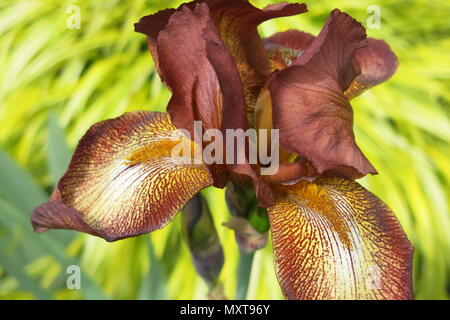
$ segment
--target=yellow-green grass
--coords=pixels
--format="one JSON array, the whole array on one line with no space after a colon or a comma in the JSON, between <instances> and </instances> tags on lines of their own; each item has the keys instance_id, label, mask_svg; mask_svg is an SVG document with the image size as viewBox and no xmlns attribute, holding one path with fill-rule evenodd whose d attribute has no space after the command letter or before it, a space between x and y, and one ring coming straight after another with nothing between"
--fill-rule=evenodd
<instances>
[{"instance_id":1,"label":"yellow-green grass","mask_svg":"<svg viewBox=\"0 0 450 320\"><path fill-rule=\"evenodd\" d=\"M171 94L161 83L145 45L145 36L133 32L133 24L142 16L169 6L177 6L181 1L119 1L3 0L0 6L0 298L57 298L61 299L94 298L185 298L204 299L209 291L193 268L188 250L180 235L179 218L163 230L146 235L109 244L101 239L68 231L53 231L40 235L33 234L28 218L32 208L44 200L62 173L78 140L93 123L138 109L164 111ZM309 13L264 23L259 30L265 35L295 27L317 34L329 11L336 7L349 13L365 25L371 13L367 13L368 5L378 5L381 10L381 29L367 29L368 36L385 39L398 56L400 64L398 71L390 81L367 92L353 101L357 142L380 174L362 179L362 183L391 207L395 212L416 249L414 260L414 286L417 299L450 299L450 220L449 216L450 146L450 80L450 21L447 16L450 6L448 1L352 1L308 1ZM220 277L228 297L235 295L239 254L232 232L220 225L230 218L223 198L224 190L209 189L203 192L209 200L225 253L225 264ZM263 299L283 298L274 274L270 242L265 249L256 252L247 298ZM82 291L66 289L66 267L71 264L81 264L83 277ZM79 4L81 11L81 29L69 29L66 25L72 13L66 11L70 4ZM253 1L259 7L276 1Z\"/></svg>"}]
</instances>

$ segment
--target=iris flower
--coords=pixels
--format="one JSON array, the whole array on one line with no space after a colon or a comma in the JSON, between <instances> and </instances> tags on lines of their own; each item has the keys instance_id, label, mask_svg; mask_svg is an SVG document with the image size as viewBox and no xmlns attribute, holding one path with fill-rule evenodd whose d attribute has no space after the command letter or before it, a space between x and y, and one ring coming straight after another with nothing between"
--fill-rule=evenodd
<instances>
[{"instance_id":1,"label":"iris flower","mask_svg":"<svg viewBox=\"0 0 450 320\"><path fill-rule=\"evenodd\" d=\"M259 38L257 25L272 18L296 15L307 11L305 4L277 3L260 10L245 0L200 0L181 5L178 9L168 9L143 17L135 26L136 31L146 35L149 49L160 77L172 93L166 113L144 111L132 112L93 125L81 139L67 171L58 184L49 201L32 211L32 225L39 233L49 229L73 229L113 241L160 229L169 223L190 198L209 185L221 188L232 182L247 190L254 188L259 207L267 208L272 239L276 274L285 297L289 299L412 299L411 272L412 247L394 214L382 201L358 184L355 179L377 172L356 144L353 129L353 112L349 101L365 90L390 78L397 68L397 58L384 41L367 38L363 26L347 14L336 9L332 11L317 37L295 30L278 33L266 39ZM275 175L261 176L262 164L207 164L203 162L181 163L171 159L173 147L181 141L194 148L198 143L176 133L180 128L194 134L194 121L201 121L203 129L279 129L280 144L271 146L280 150L280 167Z\"/></svg>"}]
</instances>

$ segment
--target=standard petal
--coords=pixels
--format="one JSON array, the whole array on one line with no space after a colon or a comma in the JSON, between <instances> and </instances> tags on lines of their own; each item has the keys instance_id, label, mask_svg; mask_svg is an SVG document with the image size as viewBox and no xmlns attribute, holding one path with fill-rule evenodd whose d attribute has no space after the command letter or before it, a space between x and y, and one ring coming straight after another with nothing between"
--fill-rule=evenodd
<instances>
[{"instance_id":1,"label":"standard petal","mask_svg":"<svg viewBox=\"0 0 450 320\"><path fill-rule=\"evenodd\" d=\"M160 33L167 25L172 14L177 11L174 9L166 9L158 12L154 14L146 16L141 18L139 22L135 24L135 31L145 34L147 37L147 45L150 52L152 56L159 74L162 75L159 66L159 61L157 47L157 39Z\"/></svg>"},{"instance_id":2,"label":"standard petal","mask_svg":"<svg viewBox=\"0 0 450 320\"><path fill-rule=\"evenodd\" d=\"M221 129L225 136L226 129L246 129L245 112L245 102L239 73L233 59L219 35L211 18L209 7L203 3L199 3L192 10L185 6L170 17L169 22L165 29L160 32L158 39L158 50L160 62L160 68L166 83L171 89L173 94L167 109L171 116L172 122L176 127L189 130L194 135L194 121L201 121L202 130L215 129ZM228 181L226 174L228 169L223 165L216 164L209 167L214 179L214 186L219 187L224 187ZM173 43L177 44L175 51Z\"/></svg>"},{"instance_id":3,"label":"standard petal","mask_svg":"<svg viewBox=\"0 0 450 320\"><path fill-rule=\"evenodd\" d=\"M143 18L136 25L136 30L146 34L149 39L149 46L157 65L160 75L173 94L167 109L171 115L172 121L176 127L186 129L193 134L194 121L201 121L204 129L242 128L246 125L245 118L245 102L239 73L232 57L220 37L213 20L209 6L205 2L195 1L184 5L177 9L168 9ZM225 120L221 122L224 115Z\"/></svg>"},{"instance_id":4,"label":"standard petal","mask_svg":"<svg viewBox=\"0 0 450 320\"><path fill-rule=\"evenodd\" d=\"M221 129L226 138L225 129L247 129L245 99L239 72L232 55L220 37L211 14L211 10L217 13L226 9L225 3L220 1L212 1L205 3L198 2L185 5L174 11L165 11L152 16L144 17L136 27L146 29L150 23L154 26L162 28L157 33L152 28L147 34L151 37L157 36L157 48L160 71L163 79L172 91L173 95L169 103L168 108L173 124L178 128L188 129L194 135L194 121L201 121L203 130L212 129ZM259 190L264 183L249 164L230 166L215 164L208 167L214 178L214 187L224 187L229 180L228 172L248 176Z\"/></svg>"},{"instance_id":5,"label":"standard petal","mask_svg":"<svg viewBox=\"0 0 450 320\"><path fill-rule=\"evenodd\" d=\"M269 57L264 47L264 44L257 31L257 26L263 22L275 18L296 15L307 11L305 4L297 4L281 3L268 6L261 10L253 6L246 0L218 0L214 1L209 1L214 20L221 37L231 53L238 68L245 96L245 100L247 108L247 121L250 127L253 125L253 118L254 110L259 93L266 83L271 72L269 61Z\"/></svg>"},{"instance_id":6,"label":"standard petal","mask_svg":"<svg viewBox=\"0 0 450 320\"><path fill-rule=\"evenodd\" d=\"M220 128L222 120L222 95L218 78L215 71L208 58L206 48L206 41L203 37L205 30L214 28L207 4L199 4L192 10L185 6L170 17L168 25L159 34L157 47L159 59L159 64L164 82L168 85L173 94L167 109L171 116L173 124L178 128L188 129L193 135L194 121L201 121L204 129ZM209 35L219 41L218 34L211 31ZM230 68L236 68L232 63Z\"/></svg>"},{"instance_id":7,"label":"standard petal","mask_svg":"<svg viewBox=\"0 0 450 320\"><path fill-rule=\"evenodd\" d=\"M277 45L277 46L291 49L299 51L305 51L308 46L312 43L315 38L314 36L308 33L293 29L277 33L269 37L264 39L265 46L270 48L273 45Z\"/></svg>"},{"instance_id":8,"label":"standard petal","mask_svg":"<svg viewBox=\"0 0 450 320\"><path fill-rule=\"evenodd\" d=\"M293 61L291 66L275 74L268 83L273 103L273 118L274 128L280 129L280 144L287 151L301 155L311 162L320 173L330 170L351 180L376 171L362 153L355 142L353 131L353 112L344 92L359 73L359 67L354 55L355 51L365 45L365 30L361 25L348 15L335 9L330 15L320 34L297 59Z\"/></svg>"},{"instance_id":9,"label":"standard petal","mask_svg":"<svg viewBox=\"0 0 450 320\"><path fill-rule=\"evenodd\" d=\"M361 69L361 74L357 76L350 86L345 92L346 97L350 99L360 94L366 90L389 79L395 72L397 70L398 64L397 58L390 48L388 44L381 40L369 38L367 40L367 46L356 51L356 58Z\"/></svg>"},{"instance_id":10,"label":"standard petal","mask_svg":"<svg viewBox=\"0 0 450 320\"><path fill-rule=\"evenodd\" d=\"M313 41L316 38L312 35L298 30L293 29L277 33L268 38L264 38L264 44L269 54L273 70L282 70L291 64L293 60L299 57Z\"/></svg>"},{"instance_id":11,"label":"standard petal","mask_svg":"<svg viewBox=\"0 0 450 320\"><path fill-rule=\"evenodd\" d=\"M111 120L103 121L92 126L80 141L67 172L60 181L49 202L35 209L32 214L32 221L34 229L39 232L54 228L72 229L93 234L111 241L146 233L161 228L167 224L190 198L200 190L212 184L212 178L205 165L197 163L192 157L193 142L184 137L172 124L168 114L152 112L132 112ZM175 152L174 147L183 147Z\"/></svg>"},{"instance_id":12,"label":"standard petal","mask_svg":"<svg viewBox=\"0 0 450 320\"><path fill-rule=\"evenodd\" d=\"M398 61L396 56L390 48L388 44L382 40L367 38L367 46L363 48L356 50L355 56L361 70L361 72L355 79L350 86L345 92L345 96L350 99L357 96L366 90L372 87L388 80L395 72L398 66ZM290 30L277 33L268 38L264 39L265 46L269 53L272 60L274 60L281 56L284 63L284 67L288 66L294 59L298 58L315 39L313 35L297 30Z\"/></svg>"},{"instance_id":13,"label":"standard petal","mask_svg":"<svg viewBox=\"0 0 450 320\"><path fill-rule=\"evenodd\" d=\"M169 54L173 56L189 56L190 52L184 49L194 38L194 43L198 42L195 37L201 37L202 33L200 27L206 18L197 17L197 23L178 24L179 29L175 30L176 24L172 23L173 15L181 12L181 15L189 15L189 11L199 11L198 7L205 6L209 8L209 15L213 22L213 26L205 23L203 27L218 33L232 56L235 64L237 66L245 95L245 101L247 105L247 118L250 125L253 115L253 108L260 90L264 85L270 73L270 67L268 61L268 56L261 39L257 32L257 26L261 23L272 18L295 15L306 11L306 5L282 3L269 6L261 10L253 6L246 0L201 0L184 4L177 9L169 9L141 18L139 22L135 24L135 31L147 34L149 50L152 54L162 78L167 79L163 67L167 62L161 60L163 56ZM166 43L170 47L166 50L160 50L161 38L166 30L172 24L173 35L168 37ZM180 69L194 69L188 60ZM201 80L203 75L195 72ZM186 22L190 19L186 16ZM179 16L177 19L182 20Z\"/></svg>"},{"instance_id":14,"label":"standard petal","mask_svg":"<svg viewBox=\"0 0 450 320\"><path fill-rule=\"evenodd\" d=\"M321 178L313 182L302 181L292 186L284 186L279 189L280 197L275 205L269 210L275 258L276 273L285 296L289 299L412 299L411 271L413 250L404 232L391 210L380 200L355 182L339 178Z\"/></svg>"}]
</instances>

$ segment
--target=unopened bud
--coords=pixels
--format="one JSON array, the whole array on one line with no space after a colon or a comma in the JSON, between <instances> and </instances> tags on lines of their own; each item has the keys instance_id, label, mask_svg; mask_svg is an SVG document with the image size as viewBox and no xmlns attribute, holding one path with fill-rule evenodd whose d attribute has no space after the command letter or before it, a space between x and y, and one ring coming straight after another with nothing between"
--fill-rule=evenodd
<instances>
[{"instance_id":1,"label":"unopened bud","mask_svg":"<svg viewBox=\"0 0 450 320\"><path fill-rule=\"evenodd\" d=\"M232 182L227 185L226 194L226 199L227 205L233 217L226 223L224 225L235 231L235 238L239 245L245 252L249 253L264 247L267 243L269 224L267 213L265 209L258 206L256 196L253 190L243 188Z\"/></svg>"},{"instance_id":2,"label":"unopened bud","mask_svg":"<svg viewBox=\"0 0 450 320\"><path fill-rule=\"evenodd\" d=\"M216 282L224 263L224 256L222 247L213 221L212 216L205 199L198 193L189 201L182 210L182 219L183 235L190 249L194 265L196 270L209 286L213 286Z\"/></svg>"}]
</instances>

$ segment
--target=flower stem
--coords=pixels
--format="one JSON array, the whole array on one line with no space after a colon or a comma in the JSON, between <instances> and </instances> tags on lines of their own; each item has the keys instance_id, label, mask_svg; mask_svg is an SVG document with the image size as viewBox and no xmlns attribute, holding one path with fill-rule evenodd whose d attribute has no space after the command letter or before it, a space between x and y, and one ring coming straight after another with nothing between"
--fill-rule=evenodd
<instances>
[{"instance_id":1,"label":"flower stem","mask_svg":"<svg viewBox=\"0 0 450 320\"><path fill-rule=\"evenodd\" d=\"M240 258L237 273L238 271L237 283L237 287L235 299L238 300L246 300L247 294L250 278L252 266L253 264L254 252L248 253L244 251L240 247Z\"/></svg>"}]
</instances>

